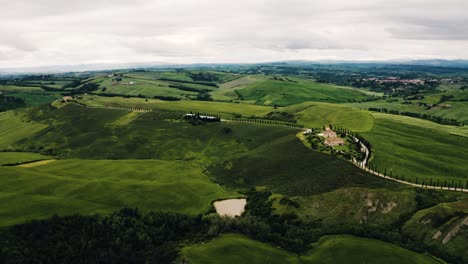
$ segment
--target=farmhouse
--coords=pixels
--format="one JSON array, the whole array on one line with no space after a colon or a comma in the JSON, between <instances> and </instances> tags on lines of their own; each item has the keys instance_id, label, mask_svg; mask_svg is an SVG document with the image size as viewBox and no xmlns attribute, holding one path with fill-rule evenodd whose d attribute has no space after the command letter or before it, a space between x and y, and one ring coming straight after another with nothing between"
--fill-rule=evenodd
<instances>
[{"instance_id":1,"label":"farmhouse","mask_svg":"<svg viewBox=\"0 0 468 264\"><path fill-rule=\"evenodd\" d=\"M344 145L344 140L342 138L336 137L330 137L325 140L325 144L331 146Z\"/></svg>"},{"instance_id":2,"label":"farmhouse","mask_svg":"<svg viewBox=\"0 0 468 264\"><path fill-rule=\"evenodd\" d=\"M326 127L324 132L322 132L322 136L326 138L333 138L337 137L336 132L335 132L328 127Z\"/></svg>"},{"instance_id":3,"label":"farmhouse","mask_svg":"<svg viewBox=\"0 0 468 264\"><path fill-rule=\"evenodd\" d=\"M73 100L73 97L69 96L64 96L62 100L64 101L62 102L68 102Z\"/></svg>"}]
</instances>

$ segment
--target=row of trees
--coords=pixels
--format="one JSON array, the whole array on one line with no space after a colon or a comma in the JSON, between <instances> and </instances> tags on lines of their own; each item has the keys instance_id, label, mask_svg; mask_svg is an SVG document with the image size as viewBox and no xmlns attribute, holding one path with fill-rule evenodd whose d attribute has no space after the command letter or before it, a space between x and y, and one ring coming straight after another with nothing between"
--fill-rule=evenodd
<instances>
[{"instance_id":1,"label":"row of trees","mask_svg":"<svg viewBox=\"0 0 468 264\"><path fill-rule=\"evenodd\" d=\"M399 180L414 184L421 185L421 187L425 187L442 188L440 189L447 188L453 189L455 190L468 189L468 179L465 183L460 180L458 182L454 180L449 181L445 180L443 181L438 179L434 181L432 178L428 179L419 179L418 177L412 178L407 178L403 175L393 175L393 171L387 172L386 168L383 171L379 170L377 166L373 163L368 162L370 157L371 149L371 143L358 133L353 132L348 129L341 127L333 127L334 130L339 133L343 133L351 136L357 139L368 148L369 154L366 164L368 169L372 172L383 175L385 177L393 178ZM332 128L331 123L328 127Z\"/></svg>"},{"instance_id":2,"label":"row of trees","mask_svg":"<svg viewBox=\"0 0 468 264\"><path fill-rule=\"evenodd\" d=\"M236 118L226 117L222 119L225 119L230 121L241 122L255 123L262 124L273 125L290 127L295 128L303 128L305 127L301 124L294 123L288 122L279 121L275 120L264 119L248 118Z\"/></svg>"},{"instance_id":3,"label":"row of trees","mask_svg":"<svg viewBox=\"0 0 468 264\"><path fill-rule=\"evenodd\" d=\"M436 188L448 188L456 190L468 189L468 179L465 183L461 180L456 181L452 179L453 180L442 180L438 179L434 180L432 178L426 179L421 179L417 177L406 177L403 175L399 175L395 174L394 175L392 171L388 172L385 168L383 171L379 170L377 166L373 163L368 163L367 168L372 172L383 175L383 176L407 182L413 184L419 185L423 188L431 187Z\"/></svg>"}]
</instances>

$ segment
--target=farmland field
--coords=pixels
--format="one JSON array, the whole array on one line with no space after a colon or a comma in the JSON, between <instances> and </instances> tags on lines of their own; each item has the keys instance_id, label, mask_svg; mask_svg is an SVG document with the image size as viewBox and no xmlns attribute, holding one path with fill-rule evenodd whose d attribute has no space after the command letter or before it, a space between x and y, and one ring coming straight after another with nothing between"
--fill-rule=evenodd
<instances>
[{"instance_id":1,"label":"farmland field","mask_svg":"<svg viewBox=\"0 0 468 264\"><path fill-rule=\"evenodd\" d=\"M412 112L466 121L466 88L461 77L446 85L426 84L394 86L393 82L365 84L366 77L385 75L386 68L379 68L368 76L359 67L336 72L342 66L334 65L287 66L281 64L231 65L129 69L43 75L23 75L1 79L6 109L15 101L20 108L0 113L0 234L0 262L13 262L44 255L43 262L68 263L73 255L84 262L241 263L445 263L467 263L468 194L460 191L425 188L422 183L468 187L467 168L468 131L465 126L444 125L427 120L427 116L412 117L378 112L374 108ZM374 176L356 165L364 158L364 148L354 141L353 135L371 150L370 165L380 171L406 181L418 182L418 187ZM213 204L218 200L242 197L246 202L242 215L233 218L221 216ZM324 138L317 135L328 125L345 139L345 146L326 146ZM214 115L221 119L209 119L196 114ZM23 98L26 103L8 96Z\"/></svg>"},{"instance_id":2,"label":"farmland field","mask_svg":"<svg viewBox=\"0 0 468 264\"><path fill-rule=\"evenodd\" d=\"M0 152L0 165L10 164L14 164L27 162L39 160L50 159L52 158L49 156L44 155L36 153L20 152Z\"/></svg>"},{"instance_id":3,"label":"farmland field","mask_svg":"<svg viewBox=\"0 0 468 264\"><path fill-rule=\"evenodd\" d=\"M183 249L182 254L190 263L219 263L218 259L223 259L223 263L323 263L428 263L439 263L436 259L404 249L394 245L376 240L367 239L349 236L328 236L323 238L316 244L313 245L314 249L299 257L291 253L260 242L254 241L243 236L234 234L226 234L205 244L190 246Z\"/></svg>"},{"instance_id":4,"label":"farmland field","mask_svg":"<svg viewBox=\"0 0 468 264\"><path fill-rule=\"evenodd\" d=\"M176 212L196 215L207 211L212 200L240 196L234 192L229 191L209 181L208 177L204 175L200 166L187 161L131 160L64 160L29 168L3 167L0 179L1 185L4 186L0 192L0 200L3 205L0 211L0 226L6 226L30 220L49 217L55 214L64 215L76 213L90 214L95 213L109 213L123 207L137 207L144 211L163 211Z\"/></svg>"},{"instance_id":5,"label":"farmland field","mask_svg":"<svg viewBox=\"0 0 468 264\"><path fill-rule=\"evenodd\" d=\"M393 263L409 263L427 263L427 264L440 262L432 257L416 253L382 241L361 238L349 236L328 236L323 238L315 245L314 245L312 250L308 252L307 256L302 256L301 259L302 263L386 263L390 264Z\"/></svg>"},{"instance_id":6,"label":"farmland field","mask_svg":"<svg viewBox=\"0 0 468 264\"><path fill-rule=\"evenodd\" d=\"M305 127L316 128L320 128L331 123L334 126L340 126L351 130L355 132L360 132L369 131L374 126L374 118L368 111L355 109L335 104L308 102L287 107L277 110L293 114L297 117L298 122L305 125Z\"/></svg>"},{"instance_id":7,"label":"farmland field","mask_svg":"<svg viewBox=\"0 0 468 264\"><path fill-rule=\"evenodd\" d=\"M385 114L373 113L375 120L375 124L371 131L362 134L372 143L374 153L371 162L375 164L380 171L386 170L388 174L391 170L394 175L405 176L406 179L410 179L414 182L417 176L420 180L431 181L449 181L453 180L458 182L460 179L464 184L467 179L467 165L465 161L468 159L465 149L468 148L468 142L467 129L463 127L444 126L427 121L413 118Z\"/></svg>"},{"instance_id":8,"label":"farmland field","mask_svg":"<svg viewBox=\"0 0 468 264\"><path fill-rule=\"evenodd\" d=\"M176 101L172 102L153 99L148 100L137 98L124 98L116 97L108 98L104 97L86 96L83 100L84 103L91 106L110 106L133 107L140 107L145 108L178 111L210 113L216 114L217 113L225 113L230 114L234 113L246 116L252 116L265 114L274 109L273 107L247 104L242 104L222 102L212 102L190 101Z\"/></svg>"},{"instance_id":9,"label":"farmland field","mask_svg":"<svg viewBox=\"0 0 468 264\"><path fill-rule=\"evenodd\" d=\"M326 84L316 83L308 80L300 79L293 79L289 81L267 80L253 83L244 88L237 91L243 100L254 100L256 104L271 105L286 106L309 101L313 101L339 103L353 101L361 101L367 99L368 96L356 89L352 89Z\"/></svg>"},{"instance_id":10,"label":"farmland field","mask_svg":"<svg viewBox=\"0 0 468 264\"><path fill-rule=\"evenodd\" d=\"M14 146L16 142L20 140L33 135L38 132L47 127L47 125L43 124L30 120L26 117L24 113L11 111L5 112L0 112L0 149L10 148Z\"/></svg>"}]
</instances>

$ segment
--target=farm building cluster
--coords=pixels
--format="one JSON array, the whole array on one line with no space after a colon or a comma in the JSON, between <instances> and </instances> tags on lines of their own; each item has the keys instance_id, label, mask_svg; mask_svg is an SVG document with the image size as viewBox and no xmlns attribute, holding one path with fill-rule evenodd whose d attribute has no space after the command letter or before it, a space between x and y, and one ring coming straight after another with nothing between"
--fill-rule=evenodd
<instances>
[{"instance_id":1,"label":"farm building cluster","mask_svg":"<svg viewBox=\"0 0 468 264\"><path fill-rule=\"evenodd\" d=\"M343 139L337 136L336 132L334 131L329 127L325 127L325 129L320 135L325 138L325 144L329 146L333 146L344 145L345 143Z\"/></svg>"},{"instance_id":2,"label":"farm building cluster","mask_svg":"<svg viewBox=\"0 0 468 264\"><path fill-rule=\"evenodd\" d=\"M198 114L190 113L189 113L184 115L184 119L191 120L199 120L209 122L220 122L221 120L219 117L213 116L202 115L197 113Z\"/></svg>"}]
</instances>

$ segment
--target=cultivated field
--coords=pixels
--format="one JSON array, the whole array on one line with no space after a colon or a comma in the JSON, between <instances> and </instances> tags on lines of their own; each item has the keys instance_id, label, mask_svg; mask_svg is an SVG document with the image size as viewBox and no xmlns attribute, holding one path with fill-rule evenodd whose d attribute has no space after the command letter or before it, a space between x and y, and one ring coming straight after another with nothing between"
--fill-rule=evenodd
<instances>
[{"instance_id":1,"label":"cultivated field","mask_svg":"<svg viewBox=\"0 0 468 264\"><path fill-rule=\"evenodd\" d=\"M183 213L194 215L206 212L210 206L212 200L239 196L235 192L227 190L211 182L203 172L202 167L191 162L183 161L137 160L63 160L29 168L9 167L1 167L0 183L3 187L0 193L0 200L3 205L0 211L0 226L6 226L34 219L47 218L54 214L65 215L77 213L87 214L98 213L109 213L124 207L136 207L144 211L162 211Z\"/></svg>"},{"instance_id":2,"label":"cultivated field","mask_svg":"<svg viewBox=\"0 0 468 264\"><path fill-rule=\"evenodd\" d=\"M387 264L400 263L422 263L427 264L434 263L439 263L435 258L410 251L394 245L376 240L361 238L350 236L328 236L321 239L318 243L313 245L314 249L309 252L305 255L299 257L296 255L263 243L255 241L243 236L234 234L226 234L205 244L191 246L187 247L182 250L183 257L191 263L219 263L220 258L225 263L337 263L383 263Z\"/></svg>"},{"instance_id":3,"label":"cultivated field","mask_svg":"<svg viewBox=\"0 0 468 264\"><path fill-rule=\"evenodd\" d=\"M460 179L465 184L468 168L465 162L468 158L466 151L468 147L468 137L466 127L443 126L432 122L402 116L374 113L375 121L375 126L368 132L363 133L366 139L372 143L373 156L371 161L382 173L385 169L388 175L392 171L393 175L405 176L405 179L414 181L418 177L420 183L423 179L426 181L448 181L455 180L457 183Z\"/></svg>"}]
</instances>

